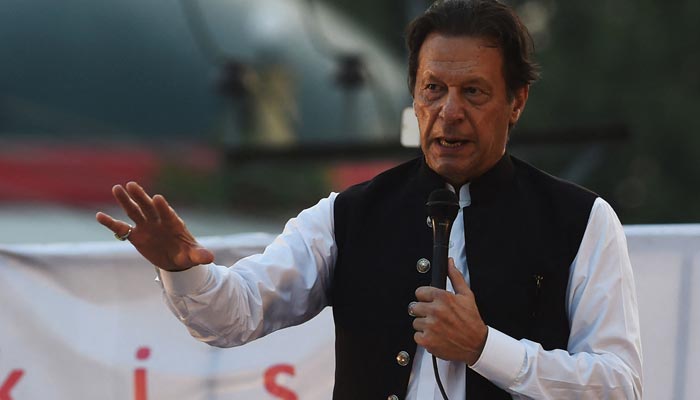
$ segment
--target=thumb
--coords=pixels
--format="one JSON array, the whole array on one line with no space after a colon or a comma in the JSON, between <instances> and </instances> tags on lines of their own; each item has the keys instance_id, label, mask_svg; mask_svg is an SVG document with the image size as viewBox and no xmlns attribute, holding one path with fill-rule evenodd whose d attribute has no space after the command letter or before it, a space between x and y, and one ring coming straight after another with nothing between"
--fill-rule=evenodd
<instances>
[{"instance_id":1,"label":"thumb","mask_svg":"<svg viewBox=\"0 0 700 400\"><path fill-rule=\"evenodd\" d=\"M456 294L465 294L471 291L464 277L460 271L455 267L454 259L450 257L448 260L448 276Z\"/></svg>"},{"instance_id":2,"label":"thumb","mask_svg":"<svg viewBox=\"0 0 700 400\"><path fill-rule=\"evenodd\" d=\"M213 253L209 250L200 246L196 246L198 247L193 247L190 251L190 257L191 261L199 265L212 263L214 261L214 257Z\"/></svg>"}]
</instances>

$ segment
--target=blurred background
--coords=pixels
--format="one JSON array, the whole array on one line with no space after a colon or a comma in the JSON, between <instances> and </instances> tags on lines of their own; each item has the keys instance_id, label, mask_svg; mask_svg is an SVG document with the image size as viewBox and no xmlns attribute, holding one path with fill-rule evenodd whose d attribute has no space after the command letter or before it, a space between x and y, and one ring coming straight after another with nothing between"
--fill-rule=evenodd
<instances>
[{"instance_id":1,"label":"blurred background","mask_svg":"<svg viewBox=\"0 0 700 400\"><path fill-rule=\"evenodd\" d=\"M165 194L198 236L257 231L279 232L285 220L324 197L419 154L417 149L400 146L401 111L412 103L406 85L404 26L431 2L422 0L104 0L3 0L0 15L0 243L20 243L113 240L94 220L94 212L102 209L120 216L109 193L112 185L136 179L150 191ZM512 137L510 151L540 168L595 190L612 204L624 224L700 222L700 163L696 154L700 146L700 37L696 26L700 16L700 2L672 0L661 2L622 0L558 1L550 0L511 0L533 35L543 78L531 88L527 109Z\"/></svg>"}]
</instances>

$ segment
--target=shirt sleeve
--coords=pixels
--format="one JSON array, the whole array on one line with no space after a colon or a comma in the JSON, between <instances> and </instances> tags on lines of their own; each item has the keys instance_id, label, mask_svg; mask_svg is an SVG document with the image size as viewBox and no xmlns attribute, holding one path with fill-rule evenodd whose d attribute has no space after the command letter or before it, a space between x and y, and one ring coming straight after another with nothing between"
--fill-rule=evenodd
<instances>
[{"instance_id":1,"label":"shirt sleeve","mask_svg":"<svg viewBox=\"0 0 700 400\"><path fill-rule=\"evenodd\" d=\"M157 271L163 287L163 294L165 302L174 315L180 319L195 338L211 345L222 347L238 346L282 328L300 324L314 317L328 304L331 276L337 253L334 235L333 205L337 193L333 194L289 220L284 229L262 253L242 259L230 268L213 264L201 265L179 272Z\"/></svg>"},{"instance_id":2,"label":"shirt sleeve","mask_svg":"<svg viewBox=\"0 0 700 400\"><path fill-rule=\"evenodd\" d=\"M546 351L537 343L524 339L518 341L490 327L482 355L472 368L498 386L512 394L514 399L536 398L541 399L640 399L642 395L642 360L639 321L634 279L623 229L616 215L608 203L599 198L595 202L578 252L572 266L567 296L567 307L571 328L567 350Z\"/></svg>"}]
</instances>

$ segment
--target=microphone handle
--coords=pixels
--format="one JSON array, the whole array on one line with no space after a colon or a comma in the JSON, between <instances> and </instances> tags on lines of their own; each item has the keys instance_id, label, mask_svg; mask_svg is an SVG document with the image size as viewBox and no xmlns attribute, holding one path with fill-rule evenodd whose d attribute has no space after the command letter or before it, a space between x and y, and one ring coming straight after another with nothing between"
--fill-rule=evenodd
<instances>
[{"instance_id":1,"label":"microphone handle","mask_svg":"<svg viewBox=\"0 0 700 400\"><path fill-rule=\"evenodd\" d=\"M431 280L432 278L431 286L445 290L446 287L448 256L448 246L444 243L437 243L433 245L433 254L432 271Z\"/></svg>"},{"instance_id":2,"label":"microphone handle","mask_svg":"<svg viewBox=\"0 0 700 400\"><path fill-rule=\"evenodd\" d=\"M451 220L438 221L433 220L433 252L431 281L431 286L442 289L446 289L447 270L448 260L448 250L449 236L451 228Z\"/></svg>"}]
</instances>

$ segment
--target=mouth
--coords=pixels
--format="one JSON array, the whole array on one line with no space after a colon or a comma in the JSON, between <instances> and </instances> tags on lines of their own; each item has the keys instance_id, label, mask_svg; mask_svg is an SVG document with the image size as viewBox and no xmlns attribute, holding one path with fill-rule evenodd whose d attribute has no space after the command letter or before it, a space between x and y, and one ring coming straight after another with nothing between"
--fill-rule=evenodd
<instances>
[{"instance_id":1,"label":"mouth","mask_svg":"<svg viewBox=\"0 0 700 400\"><path fill-rule=\"evenodd\" d=\"M458 148L463 146L468 143L467 142L466 140L454 140L442 138L441 138L437 140L437 142L441 147L452 148Z\"/></svg>"}]
</instances>

